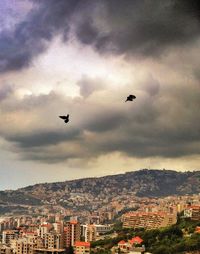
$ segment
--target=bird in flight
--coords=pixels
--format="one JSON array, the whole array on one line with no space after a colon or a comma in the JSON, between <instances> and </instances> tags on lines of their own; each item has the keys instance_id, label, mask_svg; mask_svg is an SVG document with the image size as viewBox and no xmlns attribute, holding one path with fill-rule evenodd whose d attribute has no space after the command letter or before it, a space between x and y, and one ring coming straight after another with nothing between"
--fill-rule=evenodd
<instances>
[{"instance_id":1,"label":"bird in flight","mask_svg":"<svg viewBox=\"0 0 200 254\"><path fill-rule=\"evenodd\" d=\"M126 100L125 102L130 101L134 101L132 100L136 99L136 96L134 95L129 95Z\"/></svg>"},{"instance_id":2,"label":"bird in flight","mask_svg":"<svg viewBox=\"0 0 200 254\"><path fill-rule=\"evenodd\" d=\"M66 116L58 116L62 119L63 119L65 123L68 123L69 121L69 114Z\"/></svg>"}]
</instances>

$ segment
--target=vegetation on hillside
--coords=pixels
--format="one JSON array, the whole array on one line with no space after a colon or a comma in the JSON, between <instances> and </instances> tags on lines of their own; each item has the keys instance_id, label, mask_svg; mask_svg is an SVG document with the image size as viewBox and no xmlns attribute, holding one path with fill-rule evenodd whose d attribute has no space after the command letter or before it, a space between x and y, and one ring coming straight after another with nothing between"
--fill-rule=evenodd
<instances>
[{"instance_id":1,"label":"vegetation on hillside","mask_svg":"<svg viewBox=\"0 0 200 254\"><path fill-rule=\"evenodd\" d=\"M141 229L137 230L131 229L123 229L119 223L116 226L116 231L118 232L118 236L114 238L109 238L102 240L97 241L92 243L93 253L99 253L104 254L102 253L108 254L111 248L115 245L121 240L127 240L137 235L141 237L144 241L143 243L148 251L154 254L175 254L182 253L185 251L194 251L200 249L200 234L194 232L196 227L196 226L200 226L200 221L192 221L189 219L179 218L177 224L172 226L160 229L148 230Z\"/></svg>"}]
</instances>

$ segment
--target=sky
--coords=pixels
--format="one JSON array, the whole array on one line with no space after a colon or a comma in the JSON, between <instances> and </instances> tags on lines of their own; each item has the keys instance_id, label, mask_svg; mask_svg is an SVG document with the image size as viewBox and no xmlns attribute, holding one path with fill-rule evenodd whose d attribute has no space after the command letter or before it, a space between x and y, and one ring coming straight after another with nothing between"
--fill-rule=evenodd
<instances>
[{"instance_id":1,"label":"sky","mask_svg":"<svg viewBox=\"0 0 200 254\"><path fill-rule=\"evenodd\" d=\"M13 189L32 184L115 174L146 168L161 169L173 169L179 171L200 170L200 74L200 1L174 0L23 0L0 0L0 166L0 190ZM70 122L66 125L58 116L70 114ZM129 94L136 94L136 100L124 103Z\"/></svg>"}]
</instances>

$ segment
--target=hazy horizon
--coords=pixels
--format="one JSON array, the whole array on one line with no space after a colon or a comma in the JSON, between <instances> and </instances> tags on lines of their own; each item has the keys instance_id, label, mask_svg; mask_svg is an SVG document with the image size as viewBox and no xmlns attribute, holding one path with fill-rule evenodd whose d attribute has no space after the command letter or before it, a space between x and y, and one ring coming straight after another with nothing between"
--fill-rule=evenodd
<instances>
[{"instance_id":1,"label":"hazy horizon","mask_svg":"<svg viewBox=\"0 0 200 254\"><path fill-rule=\"evenodd\" d=\"M16 188L42 182L51 182L88 177L115 174L145 168L170 168L180 171L199 170L200 160L200 67L200 23L198 1L173 0L159 1L128 0L124 1L90 0L42 0L1 0L0 5L1 14L0 21L0 155L0 190ZM70 114L70 120L67 125L57 116ZM137 98L132 102L124 102L129 94L134 94Z\"/></svg>"}]
</instances>

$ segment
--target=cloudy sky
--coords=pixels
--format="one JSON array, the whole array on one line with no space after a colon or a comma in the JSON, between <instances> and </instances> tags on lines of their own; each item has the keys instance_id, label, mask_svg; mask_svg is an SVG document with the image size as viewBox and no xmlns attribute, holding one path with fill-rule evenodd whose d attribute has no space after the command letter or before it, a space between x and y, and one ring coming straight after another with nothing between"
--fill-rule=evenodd
<instances>
[{"instance_id":1,"label":"cloudy sky","mask_svg":"<svg viewBox=\"0 0 200 254\"><path fill-rule=\"evenodd\" d=\"M63 181L69 179L120 173L143 168L174 169L181 171L200 169L200 20L200 10L199 1L175 0L25 0L0 0L0 7L0 174L0 189L15 188L41 182ZM70 113L70 122L66 125L58 116ZM135 94L137 98L134 102L125 103L126 95Z\"/></svg>"}]
</instances>

